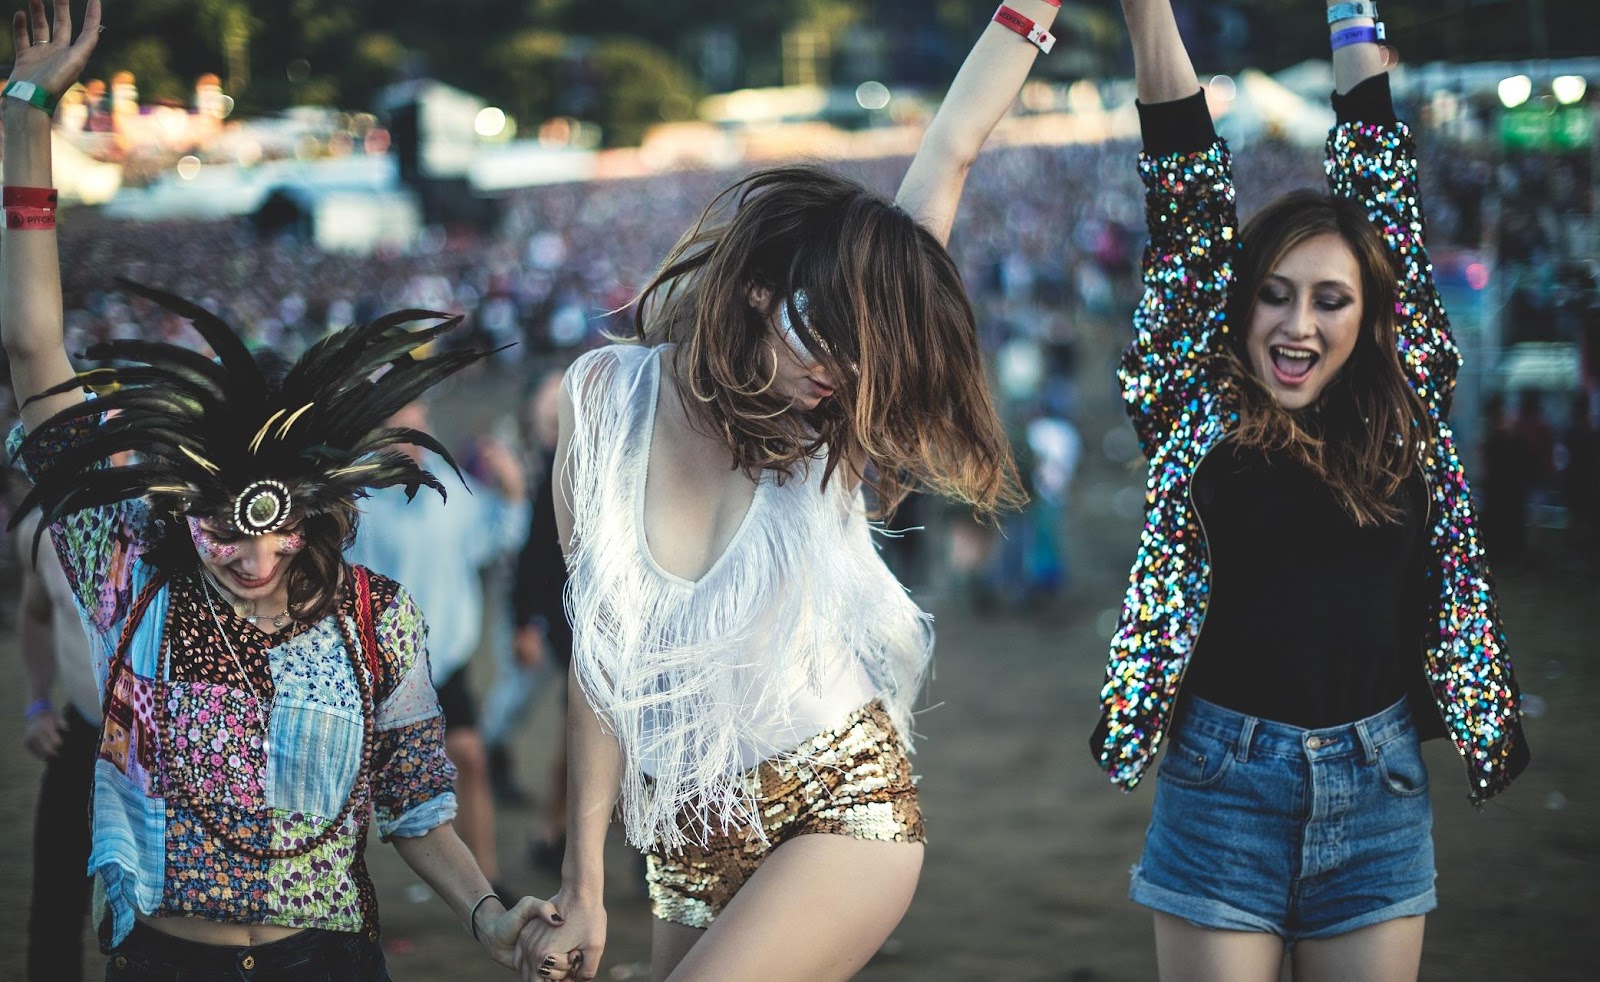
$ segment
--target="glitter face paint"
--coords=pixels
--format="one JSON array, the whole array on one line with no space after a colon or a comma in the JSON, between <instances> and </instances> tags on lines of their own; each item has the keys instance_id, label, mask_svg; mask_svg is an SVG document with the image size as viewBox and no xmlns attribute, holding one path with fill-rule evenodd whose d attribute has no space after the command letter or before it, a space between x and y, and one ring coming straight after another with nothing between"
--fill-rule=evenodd
<instances>
[{"instance_id":1,"label":"glitter face paint","mask_svg":"<svg viewBox=\"0 0 1600 982\"><path fill-rule=\"evenodd\" d=\"M779 304L779 322L780 332L785 341L801 363L807 367L815 367L819 364L818 360L807 347L793 324L788 312L789 304ZM792 298L793 304L800 316L801 322L810 332L807 321L808 297L806 291L802 289L795 292Z\"/></svg>"},{"instance_id":2,"label":"glitter face paint","mask_svg":"<svg viewBox=\"0 0 1600 982\"><path fill-rule=\"evenodd\" d=\"M305 540L304 533L299 531L280 534L276 554L280 556L292 556L303 550L305 546Z\"/></svg>"},{"instance_id":3,"label":"glitter face paint","mask_svg":"<svg viewBox=\"0 0 1600 982\"><path fill-rule=\"evenodd\" d=\"M187 519L193 542L203 559L210 563L225 565L238 557L241 548L236 544L219 541L198 519L191 517Z\"/></svg>"},{"instance_id":4,"label":"glitter face paint","mask_svg":"<svg viewBox=\"0 0 1600 982\"><path fill-rule=\"evenodd\" d=\"M1118 372L1126 407L1149 461L1145 520L1102 690L1095 756L1114 782L1129 790L1138 784L1161 746L1211 597L1211 566L1205 534L1189 492L1198 463L1238 424L1237 397L1227 376L1212 370L1213 355L1230 329L1225 317L1239 238L1229 149L1219 140L1201 151L1140 158L1151 240L1145 253L1144 294L1135 314L1136 338L1122 357ZM1423 637L1423 666L1443 724L1466 769L1470 799L1479 803L1506 789L1525 763L1520 702L1470 492L1446 417L1460 358L1430 272L1417 187L1415 146L1407 126L1351 123L1338 126L1329 137L1326 171L1333 193L1359 202L1384 237L1401 273L1396 342L1403 370L1437 428L1437 439L1421 449L1420 469L1430 491L1428 584L1435 591Z\"/></svg>"}]
</instances>

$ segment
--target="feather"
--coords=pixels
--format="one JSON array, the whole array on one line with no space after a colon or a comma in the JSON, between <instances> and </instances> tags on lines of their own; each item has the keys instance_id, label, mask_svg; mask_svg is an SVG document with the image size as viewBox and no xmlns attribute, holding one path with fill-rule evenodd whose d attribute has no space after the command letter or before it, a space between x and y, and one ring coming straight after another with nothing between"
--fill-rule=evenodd
<instances>
[{"instance_id":1,"label":"feather","mask_svg":"<svg viewBox=\"0 0 1600 982\"><path fill-rule=\"evenodd\" d=\"M170 312L186 318L207 343L229 374L230 385L247 399L264 397L267 387L266 381L252 355L242 340L226 323L206 309L180 297L118 276L116 281L128 291L152 301Z\"/></svg>"},{"instance_id":2,"label":"feather","mask_svg":"<svg viewBox=\"0 0 1600 982\"><path fill-rule=\"evenodd\" d=\"M194 303L152 287L122 280L123 287L190 321L217 358L180 346L145 340L110 341L91 346L89 356L110 361L47 390L36 398L73 391L91 383L111 392L67 406L25 436L23 450L51 449L28 496L52 523L76 511L142 495L178 499L160 502L162 508L225 507L250 480L270 478L289 484L297 503L321 512L364 495L370 487L403 486L411 497L424 485L445 494L445 486L407 456L392 449L400 441L424 446L456 470L455 461L440 442L423 432L383 426L385 420L432 385L484 356L478 352L453 352L436 358L416 359L413 352L459 326L463 318L420 309L399 310L323 338L298 359L278 385L271 385L243 342L224 321ZM111 468L106 461L125 450L139 453L138 464ZM437 321L433 326L410 329L418 321ZM389 367L377 383L373 372Z\"/></svg>"}]
</instances>

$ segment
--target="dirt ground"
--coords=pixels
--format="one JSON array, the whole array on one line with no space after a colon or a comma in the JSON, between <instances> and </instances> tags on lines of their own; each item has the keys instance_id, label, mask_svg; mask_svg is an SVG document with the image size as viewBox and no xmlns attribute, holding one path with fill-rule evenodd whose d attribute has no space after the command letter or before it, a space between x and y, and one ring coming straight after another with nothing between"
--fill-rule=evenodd
<instances>
[{"instance_id":1,"label":"dirt ground","mask_svg":"<svg viewBox=\"0 0 1600 982\"><path fill-rule=\"evenodd\" d=\"M1140 476L1092 452L1117 424L1107 415L1102 426L1084 426L1089 453L1068 525L1073 581L1065 601L1046 612L979 616L949 583L937 583L926 599L938 618L940 644L917 756L930 842L918 896L890 945L859 977L868 982L975 979L1015 982L1130 982L1155 978L1149 913L1126 900L1127 870L1137 858L1154 782L1127 796L1106 783L1085 751L1110 630L1137 530L1127 504ZM1500 571L1504 607L1520 680L1528 697L1534 765L1509 792L1478 811L1465 802L1465 778L1451 748L1438 741L1427 746L1435 811L1440 909L1429 918L1422 976L1426 980L1587 980L1596 978L1588 933L1600 908L1600 650L1600 579L1580 575L1550 535L1540 540L1542 564ZM512 978L487 960L439 901L424 894L392 850L376 843L370 848L392 974L398 982ZM0 980L20 979L28 898L30 831L39 764L21 750L23 691L14 683L0 690L0 850ZM611 942L602 979L647 979L649 920L637 863L617 844L610 863ZM533 809L503 810L498 833L506 880L516 889L547 896L557 883L527 865L526 844L538 821ZM524 782L540 793L555 723L542 702L517 749ZM8 630L0 661L14 679L18 656ZM491 667L474 664L474 685L490 684ZM796 944L805 944L804 924L797 924Z\"/></svg>"}]
</instances>

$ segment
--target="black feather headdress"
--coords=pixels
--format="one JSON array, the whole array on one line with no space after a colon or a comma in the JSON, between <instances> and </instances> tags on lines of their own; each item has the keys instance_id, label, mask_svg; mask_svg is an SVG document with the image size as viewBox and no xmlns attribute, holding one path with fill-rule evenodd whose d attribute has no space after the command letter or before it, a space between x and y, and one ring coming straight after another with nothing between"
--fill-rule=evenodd
<instances>
[{"instance_id":1,"label":"black feather headdress","mask_svg":"<svg viewBox=\"0 0 1600 982\"><path fill-rule=\"evenodd\" d=\"M417 358L415 352L460 324L462 319L424 310L401 310L327 336L309 348L278 381L271 378L233 330L214 314L179 297L124 280L123 287L190 321L217 356L215 360L179 345L141 340L117 340L93 345L83 357L113 365L91 369L34 397L41 398L87 385L107 394L66 409L30 432L24 445L48 441L68 428L89 425L88 434L54 457L16 513L40 506L46 527L75 512L142 496L159 512L224 520L246 534L268 534L291 517L316 515L347 504L374 488L404 486L409 498L424 484L445 495L444 485L395 446L410 443L432 450L454 469L454 459L436 439L418 430L382 426L384 421L431 386L489 353L477 350ZM132 451L137 462L124 466L94 467L116 454ZM443 321L427 328L408 328L419 321Z\"/></svg>"}]
</instances>

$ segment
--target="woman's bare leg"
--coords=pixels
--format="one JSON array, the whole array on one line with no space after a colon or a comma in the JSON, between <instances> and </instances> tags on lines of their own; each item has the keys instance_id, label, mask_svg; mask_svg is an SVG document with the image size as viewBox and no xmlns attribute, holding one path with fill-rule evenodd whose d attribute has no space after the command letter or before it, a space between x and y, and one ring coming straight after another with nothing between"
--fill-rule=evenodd
<instances>
[{"instance_id":1,"label":"woman's bare leg","mask_svg":"<svg viewBox=\"0 0 1600 982\"><path fill-rule=\"evenodd\" d=\"M1278 982L1285 950L1283 941L1271 933L1221 930L1199 927L1176 917L1158 911L1154 916L1158 969L1160 982Z\"/></svg>"},{"instance_id":2,"label":"woman's bare leg","mask_svg":"<svg viewBox=\"0 0 1600 982\"><path fill-rule=\"evenodd\" d=\"M1292 957L1295 982L1338 982L1342 980L1359 980L1363 982L1416 982L1419 973L1424 931L1425 916L1414 916L1391 920L1335 937L1297 942Z\"/></svg>"},{"instance_id":3,"label":"woman's bare leg","mask_svg":"<svg viewBox=\"0 0 1600 982\"><path fill-rule=\"evenodd\" d=\"M852 978L877 951L903 917L917 885L923 858L923 845L865 841L841 835L815 834L799 836L775 850L721 913L708 931L658 923L654 934L659 946L652 954L652 977L659 982L725 982L736 979L758 979L768 982L827 982Z\"/></svg>"}]
</instances>

